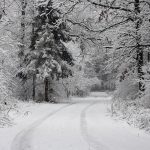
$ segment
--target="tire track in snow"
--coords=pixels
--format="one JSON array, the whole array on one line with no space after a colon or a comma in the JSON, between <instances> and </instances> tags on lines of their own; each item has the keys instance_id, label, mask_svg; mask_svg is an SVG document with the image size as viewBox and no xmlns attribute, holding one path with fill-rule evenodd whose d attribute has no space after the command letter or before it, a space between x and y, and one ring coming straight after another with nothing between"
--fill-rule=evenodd
<instances>
[{"instance_id":1,"label":"tire track in snow","mask_svg":"<svg viewBox=\"0 0 150 150\"><path fill-rule=\"evenodd\" d=\"M80 123L81 133L86 142L89 144L89 150L109 150L109 148L104 144L95 138L89 135L88 131L88 127L86 117L86 113L89 108L98 103L100 102L94 102L90 104L86 107L85 107L81 113Z\"/></svg>"},{"instance_id":2,"label":"tire track in snow","mask_svg":"<svg viewBox=\"0 0 150 150\"><path fill-rule=\"evenodd\" d=\"M32 134L36 128L42 124L45 120L50 119L48 118L54 115L65 108L70 106L76 103L71 103L73 104L68 104L64 106L63 106L47 115L43 117L43 118L36 121L27 128L18 133L14 139L11 146L11 150L31 150L32 146L31 148L31 145Z\"/></svg>"}]
</instances>

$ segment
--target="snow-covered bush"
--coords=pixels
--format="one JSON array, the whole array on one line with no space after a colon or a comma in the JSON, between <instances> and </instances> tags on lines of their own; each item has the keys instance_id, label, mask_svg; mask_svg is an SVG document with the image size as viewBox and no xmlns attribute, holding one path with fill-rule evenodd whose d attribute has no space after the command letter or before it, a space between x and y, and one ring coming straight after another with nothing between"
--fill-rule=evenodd
<instances>
[{"instance_id":1,"label":"snow-covered bush","mask_svg":"<svg viewBox=\"0 0 150 150\"><path fill-rule=\"evenodd\" d=\"M150 85L149 85L145 92L147 93L143 96L142 100L144 107L149 108L150 108L150 94L149 93L150 89Z\"/></svg>"},{"instance_id":2,"label":"snow-covered bush","mask_svg":"<svg viewBox=\"0 0 150 150\"><path fill-rule=\"evenodd\" d=\"M150 108L150 65L148 62L143 68L144 76L144 80L143 81L145 86L145 90L143 96L141 100L142 105L146 108Z\"/></svg>"},{"instance_id":3,"label":"snow-covered bush","mask_svg":"<svg viewBox=\"0 0 150 150\"><path fill-rule=\"evenodd\" d=\"M69 78L60 79L57 81L53 81L53 83L51 85L54 90L57 91L57 95L59 95L63 97L68 97L72 95L83 96L84 96L88 95L93 85L98 84L100 84L101 83L99 79L97 77L91 78L86 77L86 75L85 75L83 70L79 70L77 65L72 68L73 75L68 77Z\"/></svg>"},{"instance_id":4,"label":"snow-covered bush","mask_svg":"<svg viewBox=\"0 0 150 150\"><path fill-rule=\"evenodd\" d=\"M126 100L128 101L123 101L120 99L121 100L116 99L118 100L114 101L113 106L113 115L116 117L118 117L122 119L126 119L127 123L131 125L147 131L150 132L150 109L146 109L143 107L141 105L139 100L134 101Z\"/></svg>"},{"instance_id":5,"label":"snow-covered bush","mask_svg":"<svg viewBox=\"0 0 150 150\"><path fill-rule=\"evenodd\" d=\"M138 89L138 83L134 82L133 82L129 79L127 79L123 81L117 85L117 90L115 92L115 97L121 98L122 100L131 99L132 100L136 98L137 97Z\"/></svg>"}]
</instances>

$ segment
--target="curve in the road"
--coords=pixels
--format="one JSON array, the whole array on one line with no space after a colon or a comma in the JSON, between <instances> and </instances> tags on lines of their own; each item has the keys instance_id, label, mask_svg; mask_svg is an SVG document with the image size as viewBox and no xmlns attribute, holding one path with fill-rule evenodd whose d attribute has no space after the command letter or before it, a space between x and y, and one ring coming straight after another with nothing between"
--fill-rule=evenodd
<instances>
[{"instance_id":1,"label":"curve in the road","mask_svg":"<svg viewBox=\"0 0 150 150\"><path fill-rule=\"evenodd\" d=\"M50 117L54 115L65 108L70 106L76 103L70 103L72 104L67 104L64 106L63 106L56 110L45 116L41 119L36 121L27 128L23 130L19 133L16 136L13 141L11 146L11 150L31 150L31 146L30 143L31 141L29 140L33 139L29 137L31 137L34 130L46 120Z\"/></svg>"}]
</instances>

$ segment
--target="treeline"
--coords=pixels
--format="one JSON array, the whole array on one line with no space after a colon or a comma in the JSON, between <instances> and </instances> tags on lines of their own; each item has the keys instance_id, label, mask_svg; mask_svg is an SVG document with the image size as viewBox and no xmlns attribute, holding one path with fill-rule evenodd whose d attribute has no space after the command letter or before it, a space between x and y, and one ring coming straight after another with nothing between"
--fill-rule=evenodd
<instances>
[{"instance_id":1,"label":"treeline","mask_svg":"<svg viewBox=\"0 0 150 150\"><path fill-rule=\"evenodd\" d=\"M91 87L93 83L114 90L115 88L115 95L118 99L129 100L139 100L149 108L149 91L150 87L149 80L149 67L150 55L149 51L150 43L150 2L147 0L131 0L127 1L117 0L103 0L99 1L95 0L77 0L73 1L67 0L58 0L54 1L50 0L39 0L38 2L31 0L13 1L10 3L6 0L5 3L1 2L1 22L0 26L11 33L11 40L13 40L18 50L18 75L21 80L21 87L24 87L25 92L21 92L28 98L37 99L37 97L43 97L42 99L48 101L57 95L63 95L61 89L63 89L67 96L77 93L74 91L85 91L86 87ZM3 38L5 33L0 30L2 36ZM49 94L50 93L55 93L54 95Z\"/></svg>"},{"instance_id":2,"label":"treeline","mask_svg":"<svg viewBox=\"0 0 150 150\"><path fill-rule=\"evenodd\" d=\"M2 44L0 45L1 49L2 57L2 61L1 65L2 69L1 80L2 80L0 88L1 92L1 101L9 101L13 98L11 97L20 99L27 100L31 99L37 101L43 101L52 102L59 98L67 98L72 95L87 95L90 89L90 86L95 83L100 82L97 78L92 78L88 79L88 76L86 76L84 71L85 65L84 67L85 60L83 59L84 55L79 56L81 49L79 41L73 38L72 33L72 27L67 21L67 12L73 6L65 7L67 8L59 7L64 4L59 1L45 0L33 1L35 0L7 1L1 1L0 6L1 22L0 27L1 27L0 31L1 37L0 41ZM8 59L5 58L6 54Z\"/></svg>"}]
</instances>

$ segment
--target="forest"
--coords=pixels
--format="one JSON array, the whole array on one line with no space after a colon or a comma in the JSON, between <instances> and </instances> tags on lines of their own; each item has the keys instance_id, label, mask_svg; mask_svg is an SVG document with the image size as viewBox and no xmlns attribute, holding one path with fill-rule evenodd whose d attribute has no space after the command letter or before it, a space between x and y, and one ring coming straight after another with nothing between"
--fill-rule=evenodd
<instances>
[{"instance_id":1,"label":"forest","mask_svg":"<svg viewBox=\"0 0 150 150\"><path fill-rule=\"evenodd\" d=\"M15 111L17 112L20 106L28 103L32 103L36 106L46 104L55 105L63 103L70 103L74 97L83 98L89 97L91 93L103 92L112 97L110 101L110 112L112 116L119 116L124 119L129 124L139 128L150 132L150 0L57 0L0 0L0 127L4 128L12 125L11 112Z\"/></svg>"}]
</instances>

